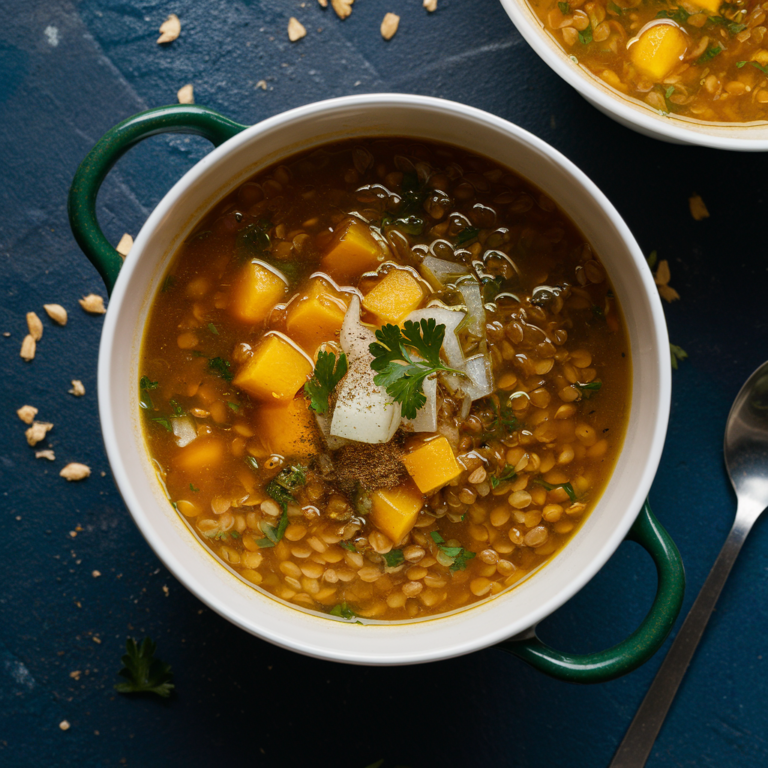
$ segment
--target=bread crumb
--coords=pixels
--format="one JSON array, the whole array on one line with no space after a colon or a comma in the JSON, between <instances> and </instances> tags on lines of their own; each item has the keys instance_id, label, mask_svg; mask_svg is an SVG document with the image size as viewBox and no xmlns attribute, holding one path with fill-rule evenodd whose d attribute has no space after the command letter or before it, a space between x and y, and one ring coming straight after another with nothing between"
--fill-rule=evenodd
<instances>
[{"instance_id":1,"label":"bread crumb","mask_svg":"<svg viewBox=\"0 0 768 768\"><path fill-rule=\"evenodd\" d=\"M96 644L101 644L101 639L97 636L96 635L92 637L93 642L98 643Z\"/></svg>"},{"instance_id":2,"label":"bread crumb","mask_svg":"<svg viewBox=\"0 0 768 768\"><path fill-rule=\"evenodd\" d=\"M423 0L423 7L429 12L434 12L437 8L437 0Z\"/></svg>"},{"instance_id":3,"label":"bread crumb","mask_svg":"<svg viewBox=\"0 0 768 768\"><path fill-rule=\"evenodd\" d=\"M165 584L164 586L163 584L162 589L166 597L170 596L169 595L169 589Z\"/></svg>"},{"instance_id":4,"label":"bread crumb","mask_svg":"<svg viewBox=\"0 0 768 768\"><path fill-rule=\"evenodd\" d=\"M25 405L20 408L16 412L18 416L24 423L28 424L32 424L33 421L38 412L38 409L29 405Z\"/></svg>"},{"instance_id":5,"label":"bread crumb","mask_svg":"<svg viewBox=\"0 0 768 768\"><path fill-rule=\"evenodd\" d=\"M680 295L675 289L668 285L671 275L670 269L667 260L660 260L654 279L660 294L664 299L670 303L680 299Z\"/></svg>"},{"instance_id":6,"label":"bread crumb","mask_svg":"<svg viewBox=\"0 0 768 768\"><path fill-rule=\"evenodd\" d=\"M97 570L93 570L95 571L92 571L92 577L97 578L101 576L101 572Z\"/></svg>"},{"instance_id":7,"label":"bread crumb","mask_svg":"<svg viewBox=\"0 0 768 768\"><path fill-rule=\"evenodd\" d=\"M92 314L103 314L107 311L104 306L103 299L101 296L94 294L90 294L78 301L83 310Z\"/></svg>"},{"instance_id":8,"label":"bread crumb","mask_svg":"<svg viewBox=\"0 0 768 768\"><path fill-rule=\"evenodd\" d=\"M80 670L75 670L71 672L69 676L75 680L79 680L82 673Z\"/></svg>"},{"instance_id":9,"label":"bread crumb","mask_svg":"<svg viewBox=\"0 0 768 768\"><path fill-rule=\"evenodd\" d=\"M20 356L26 361L30 361L34 359L36 352L36 343L34 338L30 333L24 337L20 351Z\"/></svg>"},{"instance_id":10,"label":"bread crumb","mask_svg":"<svg viewBox=\"0 0 768 768\"><path fill-rule=\"evenodd\" d=\"M709 217L710 215L706 206L701 196L694 194L689 199L689 206L692 217L697 221L699 221Z\"/></svg>"},{"instance_id":11,"label":"bread crumb","mask_svg":"<svg viewBox=\"0 0 768 768\"><path fill-rule=\"evenodd\" d=\"M132 247L134 242L132 237L129 233L124 233L121 239L116 247L117 252L124 258L128 256Z\"/></svg>"},{"instance_id":12,"label":"bread crumb","mask_svg":"<svg viewBox=\"0 0 768 768\"><path fill-rule=\"evenodd\" d=\"M44 308L49 317L57 323L62 326L66 325L68 317L67 312L60 304L45 304Z\"/></svg>"},{"instance_id":13,"label":"bread crumb","mask_svg":"<svg viewBox=\"0 0 768 768\"><path fill-rule=\"evenodd\" d=\"M27 441L30 446L34 446L45 438L46 434L55 426L51 423L40 422L34 421L31 427L25 431Z\"/></svg>"},{"instance_id":14,"label":"bread crumb","mask_svg":"<svg viewBox=\"0 0 768 768\"><path fill-rule=\"evenodd\" d=\"M85 395L85 388L80 380L72 380L71 383L72 385L72 389L68 390L68 393L78 397Z\"/></svg>"},{"instance_id":15,"label":"bread crumb","mask_svg":"<svg viewBox=\"0 0 768 768\"><path fill-rule=\"evenodd\" d=\"M181 26L179 18L174 14L170 14L158 29L161 34L157 41L158 44L162 44L171 42L175 40L180 36Z\"/></svg>"},{"instance_id":16,"label":"bread crumb","mask_svg":"<svg viewBox=\"0 0 768 768\"><path fill-rule=\"evenodd\" d=\"M386 40L390 40L396 33L399 25L400 17L393 13L387 13L382 21L380 30L382 37Z\"/></svg>"},{"instance_id":17,"label":"bread crumb","mask_svg":"<svg viewBox=\"0 0 768 768\"><path fill-rule=\"evenodd\" d=\"M287 30L289 39L292 42L296 42L307 35L306 28L294 17L290 17Z\"/></svg>"},{"instance_id":18,"label":"bread crumb","mask_svg":"<svg viewBox=\"0 0 768 768\"><path fill-rule=\"evenodd\" d=\"M91 472L90 468L86 465L75 462L71 462L64 467L58 474L69 482L82 480L90 476Z\"/></svg>"},{"instance_id":19,"label":"bread crumb","mask_svg":"<svg viewBox=\"0 0 768 768\"><path fill-rule=\"evenodd\" d=\"M192 84L186 84L179 89L177 93L177 97L178 103L183 104L194 104L194 89Z\"/></svg>"},{"instance_id":20,"label":"bread crumb","mask_svg":"<svg viewBox=\"0 0 768 768\"><path fill-rule=\"evenodd\" d=\"M256 85L256 88L260 88L265 91L267 90L267 83L266 81L262 79L262 80L258 81Z\"/></svg>"},{"instance_id":21,"label":"bread crumb","mask_svg":"<svg viewBox=\"0 0 768 768\"><path fill-rule=\"evenodd\" d=\"M346 19L351 13L354 0L331 0L332 7L340 19Z\"/></svg>"},{"instance_id":22,"label":"bread crumb","mask_svg":"<svg viewBox=\"0 0 768 768\"><path fill-rule=\"evenodd\" d=\"M43 458L51 461L55 461L55 455L53 450L49 449L44 449L46 450L35 451L35 458Z\"/></svg>"},{"instance_id":23,"label":"bread crumb","mask_svg":"<svg viewBox=\"0 0 768 768\"><path fill-rule=\"evenodd\" d=\"M67 720L63 720L59 723L59 727L62 731L66 731L70 729L70 724Z\"/></svg>"},{"instance_id":24,"label":"bread crumb","mask_svg":"<svg viewBox=\"0 0 768 768\"><path fill-rule=\"evenodd\" d=\"M319 5L324 8L327 8L328 4L328 0L318 0Z\"/></svg>"},{"instance_id":25,"label":"bread crumb","mask_svg":"<svg viewBox=\"0 0 768 768\"><path fill-rule=\"evenodd\" d=\"M26 316L29 333L35 341L39 341L42 337L43 333L43 326L41 320L35 312L28 312Z\"/></svg>"}]
</instances>

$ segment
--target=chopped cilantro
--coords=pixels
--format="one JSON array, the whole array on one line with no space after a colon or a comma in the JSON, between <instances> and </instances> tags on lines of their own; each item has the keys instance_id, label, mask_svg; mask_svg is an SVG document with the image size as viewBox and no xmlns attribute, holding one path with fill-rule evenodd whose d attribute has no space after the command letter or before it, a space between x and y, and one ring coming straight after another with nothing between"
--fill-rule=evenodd
<instances>
[{"instance_id":1,"label":"chopped cilantro","mask_svg":"<svg viewBox=\"0 0 768 768\"><path fill-rule=\"evenodd\" d=\"M310 401L310 408L320 414L327 413L329 406L328 398L333 390L346 373L348 368L347 358L345 354L341 353L337 362L335 353L319 351L317 361L313 374L312 379L304 384L304 390Z\"/></svg>"},{"instance_id":2,"label":"chopped cilantro","mask_svg":"<svg viewBox=\"0 0 768 768\"><path fill-rule=\"evenodd\" d=\"M568 2L558 2L557 4L559 9L564 16L570 15L570 7Z\"/></svg>"},{"instance_id":3,"label":"chopped cilantro","mask_svg":"<svg viewBox=\"0 0 768 768\"><path fill-rule=\"evenodd\" d=\"M447 557L453 560L450 569L453 572L460 570L465 570L469 560L473 559L476 555L474 552L467 550L462 547L451 547L439 545L440 551Z\"/></svg>"},{"instance_id":4,"label":"chopped cilantro","mask_svg":"<svg viewBox=\"0 0 768 768\"><path fill-rule=\"evenodd\" d=\"M501 402L497 403L497 396L492 396L489 401L491 407L495 415L494 419L491 423L484 437L488 437L492 436L503 437L515 430L519 427L519 423L510 405L502 405Z\"/></svg>"},{"instance_id":5,"label":"chopped cilantro","mask_svg":"<svg viewBox=\"0 0 768 768\"><path fill-rule=\"evenodd\" d=\"M151 420L156 423L165 428L167 431L172 432L172 426L167 418L163 417L153 417Z\"/></svg>"},{"instance_id":6,"label":"chopped cilantro","mask_svg":"<svg viewBox=\"0 0 768 768\"><path fill-rule=\"evenodd\" d=\"M577 496L570 482L568 483L550 484L540 478L538 478L531 481L543 487L549 491L559 488L563 488L571 501L574 502L577 500Z\"/></svg>"},{"instance_id":7,"label":"chopped cilantro","mask_svg":"<svg viewBox=\"0 0 768 768\"><path fill-rule=\"evenodd\" d=\"M657 13L655 18L671 19L681 24L685 24L690 16L691 14L679 7L672 11L661 10Z\"/></svg>"},{"instance_id":8,"label":"chopped cilantro","mask_svg":"<svg viewBox=\"0 0 768 768\"><path fill-rule=\"evenodd\" d=\"M674 344L670 343L670 347L671 363L673 369L677 370L679 362L688 358L688 353L679 346Z\"/></svg>"},{"instance_id":9,"label":"chopped cilantro","mask_svg":"<svg viewBox=\"0 0 768 768\"><path fill-rule=\"evenodd\" d=\"M190 483L189 486L191 491L196 492L197 492L200 490L197 486L196 488L193 483Z\"/></svg>"},{"instance_id":10,"label":"chopped cilantro","mask_svg":"<svg viewBox=\"0 0 768 768\"><path fill-rule=\"evenodd\" d=\"M386 563L387 567L395 567L401 565L404 561L404 556L402 550L394 549L389 552L382 555Z\"/></svg>"},{"instance_id":11,"label":"chopped cilantro","mask_svg":"<svg viewBox=\"0 0 768 768\"><path fill-rule=\"evenodd\" d=\"M602 387L602 382L596 381L584 384L580 383L574 383L572 386L581 392L583 398L588 399L591 397L592 393L600 391Z\"/></svg>"},{"instance_id":12,"label":"chopped cilantro","mask_svg":"<svg viewBox=\"0 0 768 768\"><path fill-rule=\"evenodd\" d=\"M232 538L234 539L238 539L241 537L240 536L239 532L235 530L231 530L229 533Z\"/></svg>"},{"instance_id":13,"label":"chopped cilantro","mask_svg":"<svg viewBox=\"0 0 768 768\"><path fill-rule=\"evenodd\" d=\"M340 541L340 546L345 549L352 552L356 552L358 550L357 549L353 543L348 541L342 541L341 543Z\"/></svg>"},{"instance_id":14,"label":"chopped cilantro","mask_svg":"<svg viewBox=\"0 0 768 768\"><path fill-rule=\"evenodd\" d=\"M430 536L436 544L443 544L445 540L442 536L438 531L431 531Z\"/></svg>"},{"instance_id":15,"label":"chopped cilantro","mask_svg":"<svg viewBox=\"0 0 768 768\"><path fill-rule=\"evenodd\" d=\"M183 416L186 413L184 409L175 399L171 399L169 402L173 410L173 415L177 417Z\"/></svg>"},{"instance_id":16,"label":"chopped cilantro","mask_svg":"<svg viewBox=\"0 0 768 768\"><path fill-rule=\"evenodd\" d=\"M208 367L209 371L216 374L226 381L230 381L235 377L231 370L231 366L229 362L220 357L216 357L209 359Z\"/></svg>"},{"instance_id":17,"label":"chopped cilantro","mask_svg":"<svg viewBox=\"0 0 768 768\"><path fill-rule=\"evenodd\" d=\"M122 656L123 667L118 674L127 680L117 684L113 687L120 693L154 693L164 698L168 697L175 686L171 681L173 676L169 665L154 657L156 645L151 639L145 638L139 646L132 637L126 639L126 654Z\"/></svg>"},{"instance_id":18,"label":"chopped cilantro","mask_svg":"<svg viewBox=\"0 0 768 768\"><path fill-rule=\"evenodd\" d=\"M757 62L753 61L752 60L751 65L755 67L763 73L763 74L768 75L768 65L762 65Z\"/></svg>"},{"instance_id":19,"label":"chopped cilantro","mask_svg":"<svg viewBox=\"0 0 768 768\"><path fill-rule=\"evenodd\" d=\"M666 89L665 94L665 100L669 100L671 96L674 93L675 89L675 85L671 85Z\"/></svg>"},{"instance_id":20,"label":"chopped cilantro","mask_svg":"<svg viewBox=\"0 0 768 768\"><path fill-rule=\"evenodd\" d=\"M465 227L456 237L456 245L463 245L473 240L477 237L479 233L479 229L474 227Z\"/></svg>"},{"instance_id":21,"label":"chopped cilantro","mask_svg":"<svg viewBox=\"0 0 768 768\"><path fill-rule=\"evenodd\" d=\"M227 404L230 409L235 412L239 412L241 405L237 403L228 400Z\"/></svg>"},{"instance_id":22,"label":"chopped cilantro","mask_svg":"<svg viewBox=\"0 0 768 768\"><path fill-rule=\"evenodd\" d=\"M731 36L735 36L747 28L747 25L721 16L716 16L708 18L710 23L724 26Z\"/></svg>"},{"instance_id":23,"label":"chopped cilantro","mask_svg":"<svg viewBox=\"0 0 768 768\"><path fill-rule=\"evenodd\" d=\"M346 600L340 604L335 605L330 611L330 615L345 619L351 619L356 618L357 614L347 605Z\"/></svg>"},{"instance_id":24,"label":"chopped cilantro","mask_svg":"<svg viewBox=\"0 0 768 768\"><path fill-rule=\"evenodd\" d=\"M174 285L176 281L175 277L172 275L167 275L162 285L161 290L164 293L170 290Z\"/></svg>"},{"instance_id":25,"label":"chopped cilantro","mask_svg":"<svg viewBox=\"0 0 768 768\"><path fill-rule=\"evenodd\" d=\"M701 65L706 63L712 60L716 56L722 52L723 48L719 45L715 45L710 47L696 60L696 64Z\"/></svg>"},{"instance_id":26,"label":"chopped cilantro","mask_svg":"<svg viewBox=\"0 0 768 768\"><path fill-rule=\"evenodd\" d=\"M426 402L423 387L424 378L441 371L463 375L463 372L446 367L440 358L440 351L445 334L445 325L437 323L432 317L416 323L406 320L402 329L389 323L376 332L377 341L369 346L373 359L370 366L377 374L374 378L374 383L385 387L388 394L401 404L403 417L414 420L418 411ZM423 359L419 360L412 359L406 347L415 351Z\"/></svg>"},{"instance_id":27,"label":"chopped cilantro","mask_svg":"<svg viewBox=\"0 0 768 768\"><path fill-rule=\"evenodd\" d=\"M262 523L262 530L266 537L256 541L257 545L261 548L266 548L275 546L282 538L288 525L288 518L287 511L284 510L277 527L266 523Z\"/></svg>"},{"instance_id":28,"label":"chopped cilantro","mask_svg":"<svg viewBox=\"0 0 768 768\"><path fill-rule=\"evenodd\" d=\"M401 184L402 200L398 213L402 217L409 216L416 213L422 207L426 194L419 182L417 174L412 172L405 173Z\"/></svg>"},{"instance_id":29,"label":"chopped cilantro","mask_svg":"<svg viewBox=\"0 0 768 768\"><path fill-rule=\"evenodd\" d=\"M210 332L214 334L215 335L219 335L219 333L216 327L213 322L209 322L207 326Z\"/></svg>"},{"instance_id":30,"label":"chopped cilantro","mask_svg":"<svg viewBox=\"0 0 768 768\"><path fill-rule=\"evenodd\" d=\"M278 503L284 511L287 509L287 504L295 501L293 496L283 487L272 480L266 487L266 493Z\"/></svg>"},{"instance_id":31,"label":"chopped cilantro","mask_svg":"<svg viewBox=\"0 0 768 768\"><path fill-rule=\"evenodd\" d=\"M747 63L746 61L740 61L736 63L736 67L739 68L739 69L744 67Z\"/></svg>"},{"instance_id":32,"label":"chopped cilantro","mask_svg":"<svg viewBox=\"0 0 768 768\"><path fill-rule=\"evenodd\" d=\"M605 318L605 314L603 309L597 305L592 305L591 309L593 314L596 318L601 320Z\"/></svg>"},{"instance_id":33,"label":"chopped cilantro","mask_svg":"<svg viewBox=\"0 0 768 768\"><path fill-rule=\"evenodd\" d=\"M593 39L593 34L591 24L583 32L579 32L578 37L579 41L584 45L591 43Z\"/></svg>"},{"instance_id":34,"label":"chopped cilantro","mask_svg":"<svg viewBox=\"0 0 768 768\"><path fill-rule=\"evenodd\" d=\"M656 266L658 259L658 255L656 250L653 250L649 255L646 260L650 269L652 269Z\"/></svg>"},{"instance_id":35,"label":"chopped cilantro","mask_svg":"<svg viewBox=\"0 0 768 768\"><path fill-rule=\"evenodd\" d=\"M504 482L510 481L516 477L516 471L514 467L508 464L507 464L499 476L491 475L490 481L491 487L495 489Z\"/></svg>"},{"instance_id":36,"label":"chopped cilantro","mask_svg":"<svg viewBox=\"0 0 768 768\"><path fill-rule=\"evenodd\" d=\"M247 455L244 460L249 467L255 471L259 471L259 464L257 459L253 456Z\"/></svg>"},{"instance_id":37,"label":"chopped cilantro","mask_svg":"<svg viewBox=\"0 0 768 768\"><path fill-rule=\"evenodd\" d=\"M621 7L612 1L608 3L608 9L614 12L616 15L621 16L623 15L623 11Z\"/></svg>"},{"instance_id":38,"label":"chopped cilantro","mask_svg":"<svg viewBox=\"0 0 768 768\"><path fill-rule=\"evenodd\" d=\"M301 465L290 465L282 470L273 481L278 485L287 490L292 491L306 484L306 468Z\"/></svg>"},{"instance_id":39,"label":"chopped cilantro","mask_svg":"<svg viewBox=\"0 0 768 768\"><path fill-rule=\"evenodd\" d=\"M159 385L158 381L153 382L145 375L140 378L140 389L147 391L157 389Z\"/></svg>"},{"instance_id":40,"label":"chopped cilantro","mask_svg":"<svg viewBox=\"0 0 768 768\"><path fill-rule=\"evenodd\" d=\"M151 381L145 374L140 380L140 408L147 410L154 410L154 405L151 397L148 392L158 388L159 384L160 383Z\"/></svg>"}]
</instances>

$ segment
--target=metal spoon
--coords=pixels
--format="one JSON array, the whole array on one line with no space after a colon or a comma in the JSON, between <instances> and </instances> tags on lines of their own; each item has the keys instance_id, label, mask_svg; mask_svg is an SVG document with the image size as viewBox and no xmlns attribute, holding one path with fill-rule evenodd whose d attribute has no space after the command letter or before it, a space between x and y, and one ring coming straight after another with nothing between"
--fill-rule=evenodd
<instances>
[{"instance_id":1,"label":"metal spoon","mask_svg":"<svg viewBox=\"0 0 768 768\"><path fill-rule=\"evenodd\" d=\"M726 467L737 496L738 505L734 524L717 559L617 751L609 768L641 768L645 765L661 727L737 556L751 528L762 512L768 508L768 361L753 372L736 397L727 420L724 443L724 452Z\"/></svg>"}]
</instances>

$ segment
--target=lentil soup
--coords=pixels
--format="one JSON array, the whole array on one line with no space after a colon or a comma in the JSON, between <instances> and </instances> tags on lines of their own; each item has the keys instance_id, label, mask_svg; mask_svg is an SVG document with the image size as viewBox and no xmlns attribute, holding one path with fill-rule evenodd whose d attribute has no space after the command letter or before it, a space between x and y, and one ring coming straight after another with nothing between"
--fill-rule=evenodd
<instances>
[{"instance_id":1,"label":"lentil soup","mask_svg":"<svg viewBox=\"0 0 768 768\"><path fill-rule=\"evenodd\" d=\"M329 144L261 172L213 207L176 254L151 306L142 346L139 385L145 443L170 500L204 546L251 585L299 608L348 620L398 621L431 617L471 606L509 589L552 558L574 534L607 483L622 444L630 407L631 361L621 310L599 259L573 223L537 187L491 160L447 145L389 138Z\"/></svg>"},{"instance_id":2,"label":"lentil soup","mask_svg":"<svg viewBox=\"0 0 768 768\"><path fill-rule=\"evenodd\" d=\"M570 57L620 94L633 98L662 113L700 121L720 123L747 123L768 121L768 40L766 36L768 3L751 0L724 2L717 0L649 0L639 3L629 0L568 0L530 0L530 5L547 31Z\"/></svg>"}]
</instances>

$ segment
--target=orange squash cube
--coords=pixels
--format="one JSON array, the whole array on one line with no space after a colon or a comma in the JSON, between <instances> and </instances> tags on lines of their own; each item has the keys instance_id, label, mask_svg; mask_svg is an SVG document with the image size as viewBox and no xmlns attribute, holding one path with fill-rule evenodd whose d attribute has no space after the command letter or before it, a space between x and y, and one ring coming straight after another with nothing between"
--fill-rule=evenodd
<instances>
[{"instance_id":1,"label":"orange squash cube","mask_svg":"<svg viewBox=\"0 0 768 768\"><path fill-rule=\"evenodd\" d=\"M288 289L288 283L279 271L260 261L252 261L245 265L235 279L231 291L231 298L229 308L230 313L243 322L254 324L262 322L269 314L276 304L284 298Z\"/></svg>"},{"instance_id":2,"label":"orange squash cube","mask_svg":"<svg viewBox=\"0 0 768 768\"><path fill-rule=\"evenodd\" d=\"M177 452L172 461L176 468L190 474L196 474L213 469L219 465L225 456L225 445L221 440L211 437L199 437Z\"/></svg>"},{"instance_id":3,"label":"orange squash cube","mask_svg":"<svg viewBox=\"0 0 768 768\"><path fill-rule=\"evenodd\" d=\"M269 332L264 336L251 357L243 366L234 379L233 383L259 400L273 403L277 401L285 403L293 399L297 392L312 374L314 367L312 360L286 336L277 332Z\"/></svg>"},{"instance_id":4,"label":"orange squash cube","mask_svg":"<svg viewBox=\"0 0 768 768\"><path fill-rule=\"evenodd\" d=\"M289 336L309 354L313 356L319 345L326 341L335 340L342 325L350 297L337 289L328 281L317 275L310 280L306 293L289 304L286 320L286 329Z\"/></svg>"},{"instance_id":5,"label":"orange squash cube","mask_svg":"<svg viewBox=\"0 0 768 768\"><path fill-rule=\"evenodd\" d=\"M380 264L383 254L381 246L370 233L366 224L356 218L349 218L339 224L336 229L330 248L321 261L321 269L326 272L334 279L340 282L347 282L358 277L364 272L376 269Z\"/></svg>"},{"instance_id":6,"label":"orange squash cube","mask_svg":"<svg viewBox=\"0 0 768 768\"><path fill-rule=\"evenodd\" d=\"M265 455L277 454L287 457L306 457L320 452L320 440L315 418L309 409L307 400L302 395L285 404L266 404L259 408L256 417L256 428L258 432L258 438L263 446Z\"/></svg>"},{"instance_id":7,"label":"orange squash cube","mask_svg":"<svg viewBox=\"0 0 768 768\"><path fill-rule=\"evenodd\" d=\"M375 315L380 325L388 323L399 324L409 313L417 308L424 297L424 287L409 270L396 268L390 270L363 299L362 304L363 308Z\"/></svg>"},{"instance_id":8,"label":"orange squash cube","mask_svg":"<svg viewBox=\"0 0 768 768\"><path fill-rule=\"evenodd\" d=\"M663 80L676 65L680 63L687 49L687 40L685 34L678 26L661 21L650 25L629 48L629 55L632 62L638 70L655 82Z\"/></svg>"},{"instance_id":9,"label":"orange squash cube","mask_svg":"<svg viewBox=\"0 0 768 768\"><path fill-rule=\"evenodd\" d=\"M723 3L723 0L691 0L693 5L703 10L708 11L713 16L717 16L720 7Z\"/></svg>"},{"instance_id":10,"label":"orange squash cube","mask_svg":"<svg viewBox=\"0 0 768 768\"><path fill-rule=\"evenodd\" d=\"M397 545L412 529L424 504L424 496L411 480L401 485L387 489L378 489L371 494L372 507L369 516L372 523Z\"/></svg>"},{"instance_id":11,"label":"orange squash cube","mask_svg":"<svg viewBox=\"0 0 768 768\"><path fill-rule=\"evenodd\" d=\"M440 436L425 442L402 458L407 470L418 488L423 494L428 494L440 488L455 479L461 474L462 470L455 457L448 440L444 436Z\"/></svg>"}]
</instances>

